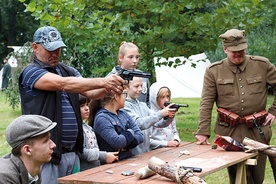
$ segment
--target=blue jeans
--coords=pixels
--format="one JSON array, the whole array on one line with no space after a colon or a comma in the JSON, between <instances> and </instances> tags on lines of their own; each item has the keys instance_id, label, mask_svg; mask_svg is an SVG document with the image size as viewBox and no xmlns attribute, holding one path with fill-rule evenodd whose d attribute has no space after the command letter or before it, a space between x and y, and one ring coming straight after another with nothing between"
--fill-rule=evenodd
<instances>
[{"instance_id":1,"label":"blue jeans","mask_svg":"<svg viewBox=\"0 0 276 184\"><path fill-rule=\"evenodd\" d=\"M58 183L57 179L61 177L69 175L79 171L80 165L80 163L79 156L74 152L63 153L62 155L60 164L56 165L51 163L47 163L43 164L42 169L41 176L41 180L42 180L41 184L58 184Z\"/></svg>"}]
</instances>

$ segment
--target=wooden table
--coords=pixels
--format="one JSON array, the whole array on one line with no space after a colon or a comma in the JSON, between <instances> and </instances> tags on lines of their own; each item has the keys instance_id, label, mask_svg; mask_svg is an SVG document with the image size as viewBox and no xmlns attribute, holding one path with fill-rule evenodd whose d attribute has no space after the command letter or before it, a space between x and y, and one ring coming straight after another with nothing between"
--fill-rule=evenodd
<instances>
[{"instance_id":1,"label":"wooden table","mask_svg":"<svg viewBox=\"0 0 276 184\"><path fill-rule=\"evenodd\" d=\"M151 184L165 184L174 183L174 182L164 177L157 174L145 179L138 179L134 176L125 176L121 175L121 171L128 170L137 172L137 170L143 167L148 165L148 160L153 156L157 157L172 164L179 162L183 163L184 166L198 167L202 168L202 172L198 173L194 172L197 176L202 177L215 172L226 168L231 165L238 164L237 179L236 183L246 183L245 170L244 164L246 160L251 158L257 156L258 153L234 152L226 151L219 147L216 149L212 149L210 145L197 145L194 143L187 142L183 142L179 147L175 148L162 148L155 150L139 155L111 164L107 164L71 175L63 177L58 179L58 182L62 184L85 184L83 183L96 184L103 183L107 184L111 183L122 184L133 184L137 183L142 184L142 183ZM184 155L178 158L180 152L185 150L191 154L187 155ZM113 173L108 173L111 171Z\"/></svg>"}]
</instances>

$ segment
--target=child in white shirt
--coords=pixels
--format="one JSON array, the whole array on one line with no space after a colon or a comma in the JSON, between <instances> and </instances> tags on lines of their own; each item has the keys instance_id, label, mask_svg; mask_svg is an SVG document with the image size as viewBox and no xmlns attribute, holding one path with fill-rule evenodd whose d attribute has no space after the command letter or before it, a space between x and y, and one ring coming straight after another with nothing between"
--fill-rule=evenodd
<instances>
[{"instance_id":1,"label":"child in white shirt","mask_svg":"<svg viewBox=\"0 0 276 184\"><path fill-rule=\"evenodd\" d=\"M180 140L178 132L176 128L176 123L175 118L174 116L170 125L166 127L162 128L161 128L154 126L152 129L150 141L150 148L152 149L156 149L162 147L174 147L179 146L180 142ZM162 85L159 83L153 83L150 88L150 105L152 110L156 112L157 112L165 108L164 103L166 102L170 102L171 98L171 93L170 89L166 86Z\"/></svg>"}]
</instances>

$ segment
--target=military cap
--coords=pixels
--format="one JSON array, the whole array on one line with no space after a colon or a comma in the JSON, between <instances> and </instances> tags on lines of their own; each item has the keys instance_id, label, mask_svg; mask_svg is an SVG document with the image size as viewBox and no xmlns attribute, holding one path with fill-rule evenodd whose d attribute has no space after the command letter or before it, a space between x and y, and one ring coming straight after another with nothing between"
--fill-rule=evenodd
<instances>
[{"instance_id":1,"label":"military cap","mask_svg":"<svg viewBox=\"0 0 276 184\"><path fill-rule=\"evenodd\" d=\"M53 122L49 119L43 116L39 115L21 115L11 122L8 126L6 130L6 139L9 145L13 148L17 147L18 146L26 140L33 137L43 134L50 131L51 130L56 126L56 122Z\"/></svg>"},{"instance_id":2,"label":"military cap","mask_svg":"<svg viewBox=\"0 0 276 184\"><path fill-rule=\"evenodd\" d=\"M223 39L222 40L223 46L227 47L228 50L233 51L238 51L246 49L248 46L246 42L245 34L245 30L231 29L225 32L225 33L220 35L219 37Z\"/></svg>"}]
</instances>

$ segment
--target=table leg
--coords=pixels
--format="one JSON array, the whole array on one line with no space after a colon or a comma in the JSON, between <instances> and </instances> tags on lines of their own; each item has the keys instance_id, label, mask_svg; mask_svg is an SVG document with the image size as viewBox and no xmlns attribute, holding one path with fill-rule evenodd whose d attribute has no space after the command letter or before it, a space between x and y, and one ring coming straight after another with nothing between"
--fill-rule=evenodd
<instances>
[{"instance_id":1,"label":"table leg","mask_svg":"<svg viewBox=\"0 0 276 184\"><path fill-rule=\"evenodd\" d=\"M245 162L240 162L242 163L238 163L237 166L237 170L235 184L245 184L247 183L246 176L246 167Z\"/></svg>"}]
</instances>

